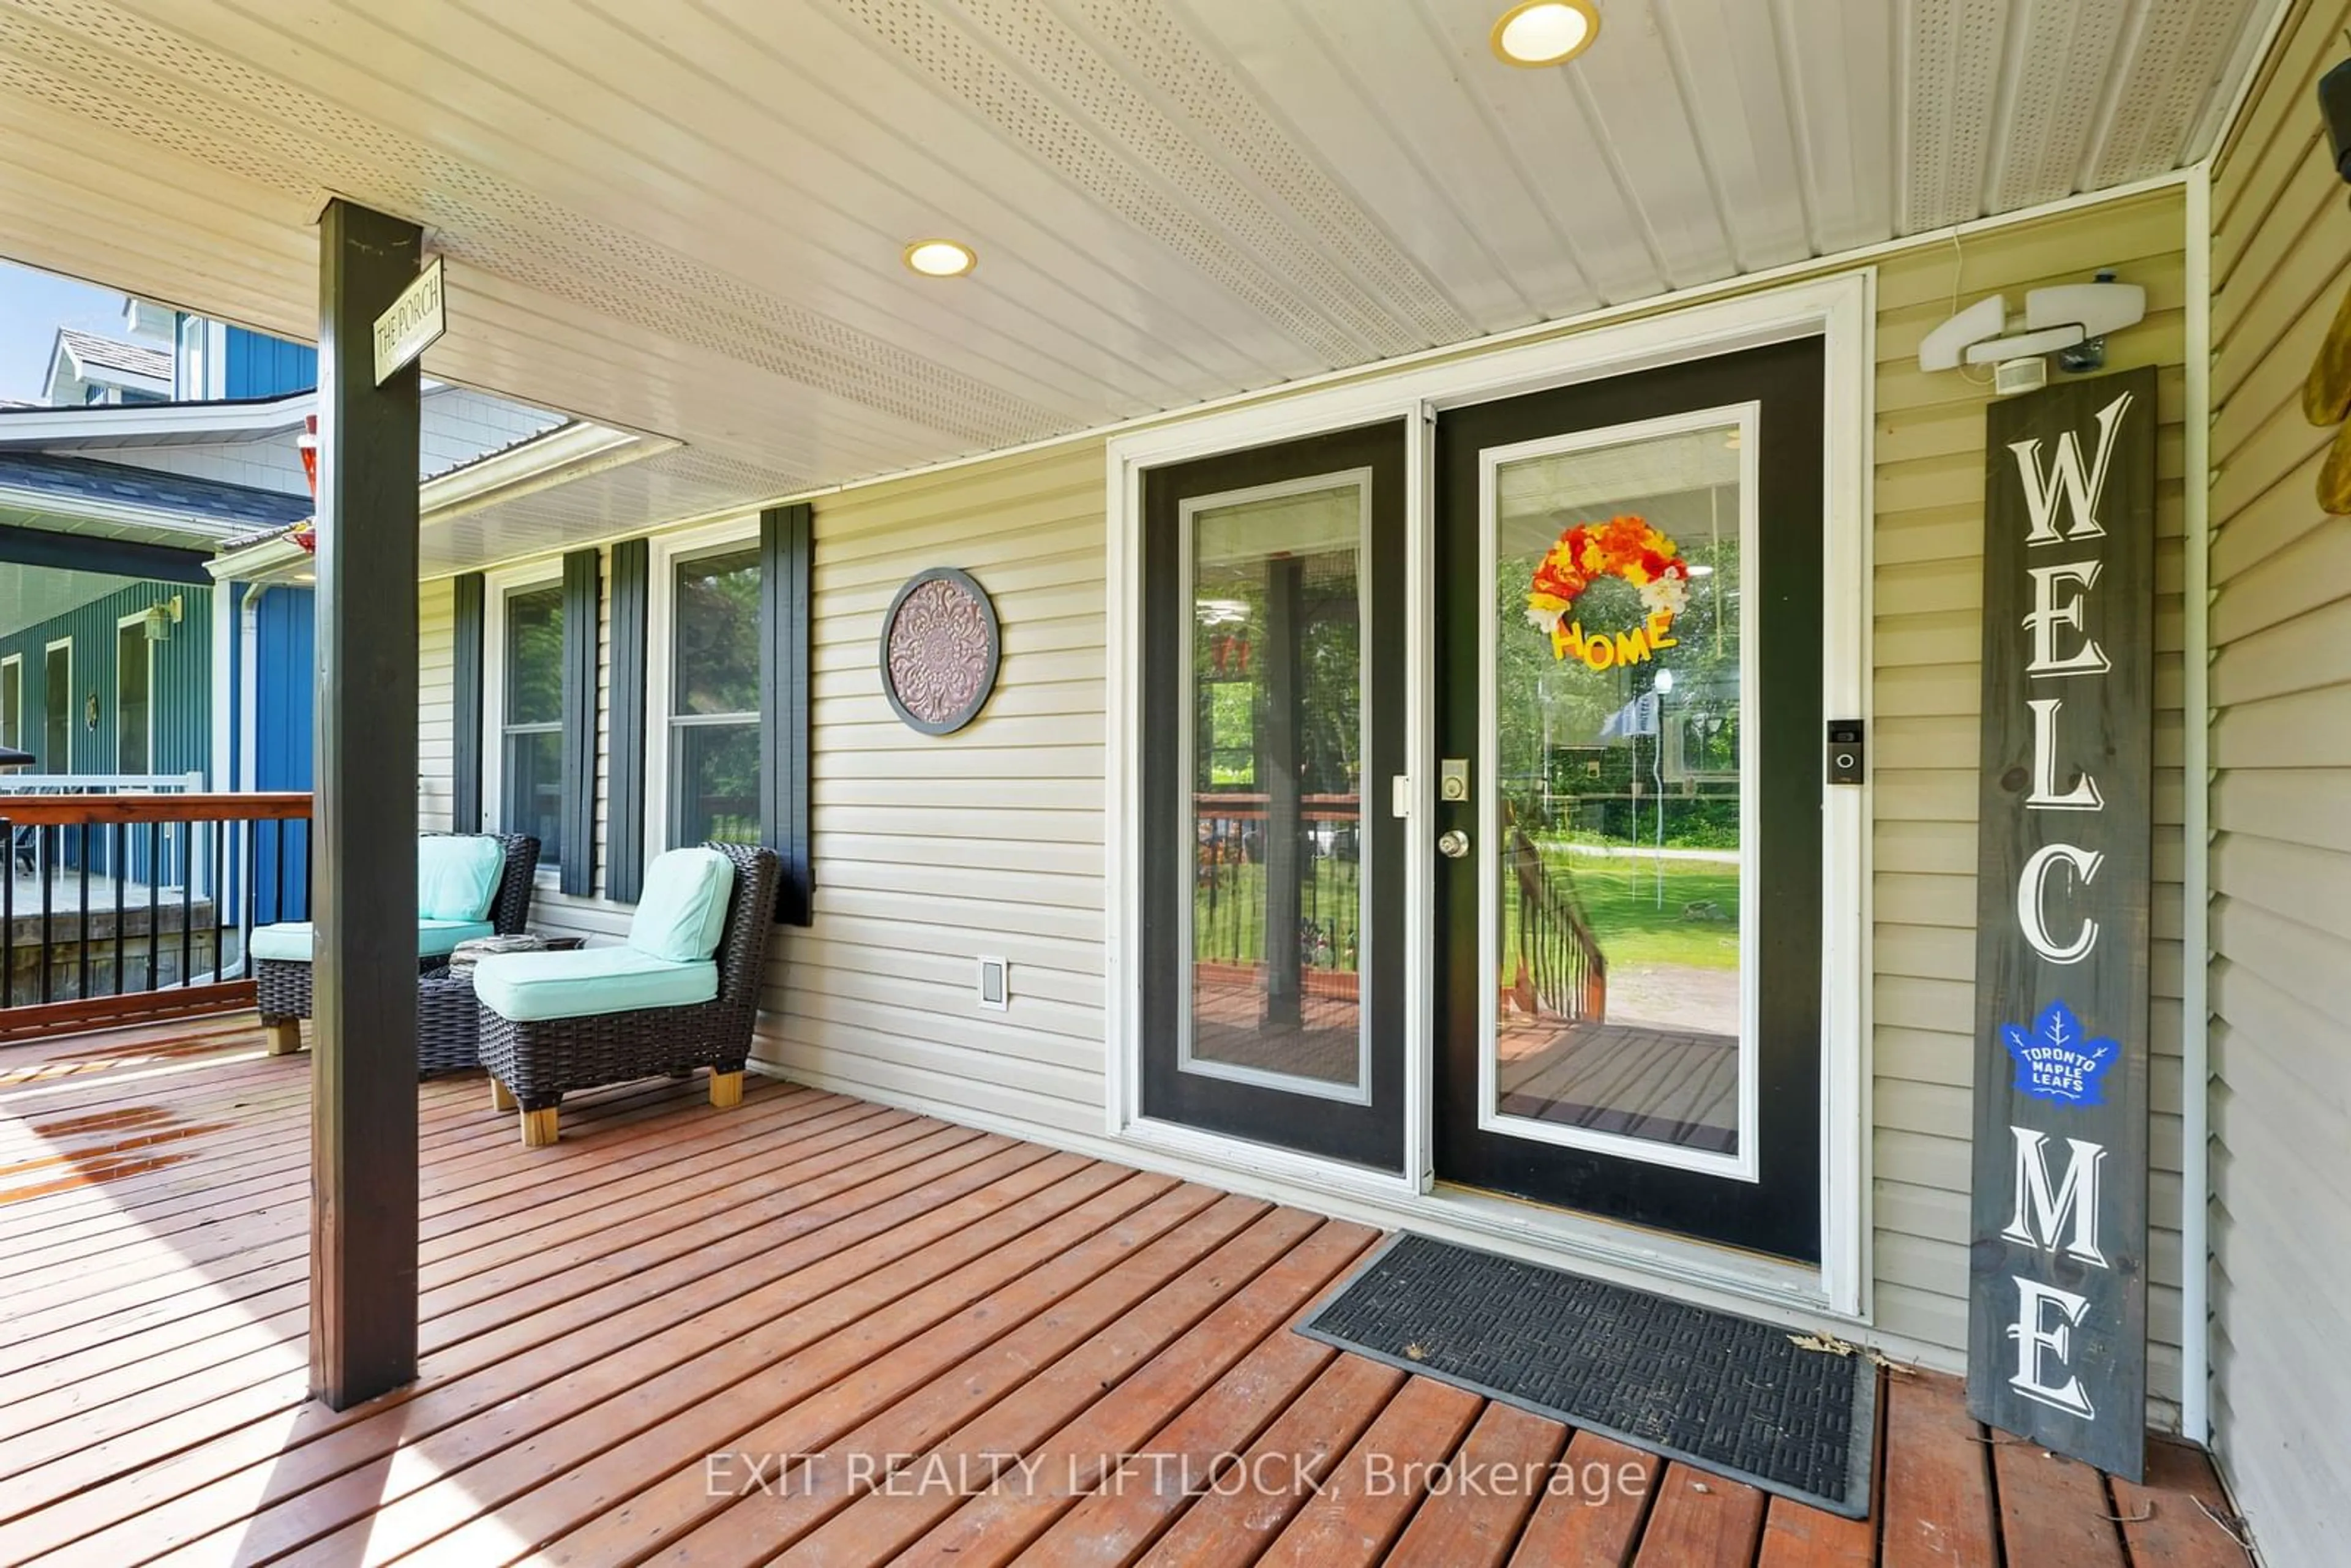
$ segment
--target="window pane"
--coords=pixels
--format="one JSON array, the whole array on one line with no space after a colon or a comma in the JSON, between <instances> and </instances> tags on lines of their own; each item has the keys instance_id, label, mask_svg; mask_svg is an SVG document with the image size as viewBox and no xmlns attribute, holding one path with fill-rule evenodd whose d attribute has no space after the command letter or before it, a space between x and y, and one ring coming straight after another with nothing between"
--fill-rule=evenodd
<instances>
[{"instance_id":1,"label":"window pane","mask_svg":"<svg viewBox=\"0 0 2351 1568\"><path fill-rule=\"evenodd\" d=\"M1202 509L1192 520L1192 669L1194 830L1186 871L1193 888L1190 1061L1360 1086L1363 1040L1358 965L1364 896L1359 850L1364 727L1360 549L1364 492L1349 485Z\"/></svg>"},{"instance_id":2,"label":"window pane","mask_svg":"<svg viewBox=\"0 0 2351 1568\"><path fill-rule=\"evenodd\" d=\"M506 737L502 778L503 801L502 821L507 831L530 834L540 841L540 865L559 865L562 861L562 737L560 731L536 731Z\"/></svg>"},{"instance_id":3,"label":"window pane","mask_svg":"<svg viewBox=\"0 0 2351 1568\"><path fill-rule=\"evenodd\" d=\"M674 713L679 715L757 714L759 707L758 603L760 582L758 547L752 547L679 562L675 568Z\"/></svg>"},{"instance_id":4,"label":"window pane","mask_svg":"<svg viewBox=\"0 0 2351 1568\"><path fill-rule=\"evenodd\" d=\"M757 843L761 836L759 732L757 724L683 724L673 727L673 785L674 795L673 847L715 840Z\"/></svg>"},{"instance_id":5,"label":"window pane","mask_svg":"<svg viewBox=\"0 0 2351 1568\"><path fill-rule=\"evenodd\" d=\"M0 745L20 749L22 680L21 664L0 669Z\"/></svg>"},{"instance_id":6,"label":"window pane","mask_svg":"<svg viewBox=\"0 0 2351 1568\"><path fill-rule=\"evenodd\" d=\"M123 774L144 774L151 771L148 739L150 662L149 646L142 625L137 622L119 628L117 671L118 695L118 725L117 771Z\"/></svg>"},{"instance_id":7,"label":"window pane","mask_svg":"<svg viewBox=\"0 0 2351 1568\"><path fill-rule=\"evenodd\" d=\"M562 591L560 585L509 593L506 601L505 668L506 724L559 722L562 716L561 664L563 632Z\"/></svg>"}]
</instances>

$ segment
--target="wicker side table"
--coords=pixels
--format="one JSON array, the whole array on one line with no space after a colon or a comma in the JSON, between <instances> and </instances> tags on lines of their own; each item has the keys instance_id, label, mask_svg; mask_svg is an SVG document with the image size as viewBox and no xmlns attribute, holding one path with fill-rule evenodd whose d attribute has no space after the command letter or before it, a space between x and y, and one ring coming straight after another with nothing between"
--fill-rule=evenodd
<instances>
[{"instance_id":1,"label":"wicker side table","mask_svg":"<svg viewBox=\"0 0 2351 1568\"><path fill-rule=\"evenodd\" d=\"M438 1072L474 1069L478 1066L479 1006L475 994L473 966L466 963L449 965L421 975L418 984L418 1054L420 1077ZM527 947L515 946L516 938L497 938L502 951L544 951L574 949L584 945L579 937L538 938Z\"/></svg>"},{"instance_id":2,"label":"wicker side table","mask_svg":"<svg viewBox=\"0 0 2351 1568\"><path fill-rule=\"evenodd\" d=\"M455 969L444 967L422 975L418 982L417 1042L420 1077L438 1072L474 1068L478 1065L478 1019L471 968Z\"/></svg>"}]
</instances>

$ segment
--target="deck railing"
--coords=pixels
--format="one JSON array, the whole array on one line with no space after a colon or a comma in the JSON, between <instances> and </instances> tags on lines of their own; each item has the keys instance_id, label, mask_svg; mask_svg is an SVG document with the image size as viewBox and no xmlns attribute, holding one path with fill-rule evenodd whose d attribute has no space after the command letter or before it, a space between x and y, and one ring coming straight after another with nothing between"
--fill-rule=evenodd
<instances>
[{"instance_id":1,"label":"deck railing","mask_svg":"<svg viewBox=\"0 0 2351 1568\"><path fill-rule=\"evenodd\" d=\"M1606 1008L1606 960L1580 907L1567 873L1547 866L1536 842L1514 821L1508 824L1503 865L1516 900L1514 941L1515 985L1530 988L1540 1012L1568 1021L1603 1022Z\"/></svg>"},{"instance_id":2,"label":"deck railing","mask_svg":"<svg viewBox=\"0 0 2351 1568\"><path fill-rule=\"evenodd\" d=\"M225 1010L251 1005L255 988L246 956L254 925L308 916L308 836L313 798L307 793L156 792L36 794L0 792L0 837L9 847L8 875L0 878L0 1038Z\"/></svg>"},{"instance_id":3,"label":"deck railing","mask_svg":"<svg viewBox=\"0 0 2351 1568\"><path fill-rule=\"evenodd\" d=\"M1306 986L1353 992L1360 936L1360 798L1353 794L1309 794L1297 798L1295 851L1286 857L1268 841L1270 797L1262 793L1202 792L1196 797L1193 956L1195 964L1253 974L1290 957L1282 944L1290 944ZM1295 878L1295 929L1286 934L1268 930L1270 909L1290 910L1292 890L1277 884L1286 876Z\"/></svg>"}]
</instances>

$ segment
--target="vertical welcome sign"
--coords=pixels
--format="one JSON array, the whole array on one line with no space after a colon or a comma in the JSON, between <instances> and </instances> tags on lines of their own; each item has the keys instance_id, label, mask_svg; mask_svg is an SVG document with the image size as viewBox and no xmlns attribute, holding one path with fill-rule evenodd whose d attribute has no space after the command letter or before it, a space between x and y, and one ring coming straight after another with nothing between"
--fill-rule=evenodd
<instances>
[{"instance_id":1,"label":"vertical welcome sign","mask_svg":"<svg viewBox=\"0 0 2351 1568\"><path fill-rule=\"evenodd\" d=\"M2137 1481L2144 1449L2151 736L2156 378L2151 369L2053 386L1988 409L1969 1375L1970 1410L1985 1422Z\"/></svg>"}]
</instances>

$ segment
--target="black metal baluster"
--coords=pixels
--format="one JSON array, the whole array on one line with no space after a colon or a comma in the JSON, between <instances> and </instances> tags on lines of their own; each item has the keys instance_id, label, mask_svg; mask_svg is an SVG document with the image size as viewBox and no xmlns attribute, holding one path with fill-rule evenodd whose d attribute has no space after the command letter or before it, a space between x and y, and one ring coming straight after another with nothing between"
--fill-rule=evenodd
<instances>
[{"instance_id":1,"label":"black metal baluster","mask_svg":"<svg viewBox=\"0 0 2351 1568\"><path fill-rule=\"evenodd\" d=\"M0 884L0 963L5 965L0 970L0 1005L16 1006L14 977L14 887L16 877L15 842L17 830L14 821L0 819L0 835L4 835L7 860L5 884Z\"/></svg>"},{"instance_id":2,"label":"black metal baluster","mask_svg":"<svg viewBox=\"0 0 2351 1568\"><path fill-rule=\"evenodd\" d=\"M210 885L213 905L214 935L213 973L216 982L225 979L225 910L227 895L225 879L227 867L226 835L229 824L224 821L214 826L210 838L213 849Z\"/></svg>"},{"instance_id":3,"label":"black metal baluster","mask_svg":"<svg viewBox=\"0 0 2351 1568\"><path fill-rule=\"evenodd\" d=\"M160 962L160 916L158 896L159 877L152 873L161 858L161 821L151 821L149 824L148 863L151 873L147 879L148 901L147 963L144 988L151 992L158 988Z\"/></svg>"},{"instance_id":4,"label":"black metal baluster","mask_svg":"<svg viewBox=\"0 0 2351 1568\"><path fill-rule=\"evenodd\" d=\"M90 995L89 954L91 943L89 899L90 850L89 821L78 822L78 912L77 998L86 998Z\"/></svg>"},{"instance_id":5,"label":"black metal baluster","mask_svg":"<svg viewBox=\"0 0 2351 1568\"><path fill-rule=\"evenodd\" d=\"M299 838L304 852L302 919L308 920L311 915L315 862L311 819L301 820Z\"/></svg>"},{"instance_id":6,"label":"black metal baluster","mask_svg":"<svg viewBox=\"0 0 2351 1568\"><path fill-rule=\"evenodd\" d=\"M36 837L42 879L41 918L42 923L40 1000L45 1003L52 1000L53 925L53 889L54 869L58 831L54 825L38 829Z\"/></svg>"},{"instance_id":7,"label":"black metal baluster","mask_svg":"<svg viewBox=\"0 0 2351 1568\"><path fill-rule=\"evenodd\" d=\"M182 822L180 826L179 879L182 890L179 984L184 988L192 983L192 963L193 912L192 851L190 840L193 827L193 822Z\"/></svg>"},{"instance_id":8,"label":"black metal baluster","mask_svg":"<svg viewBox=\"0 0 2351 1568\"><path fill-rule=\"evenodd\" d=\"M256 976L250 955L252 934L259 923L258 888L259 884L259 839L258 818L239 824L245 851L246 871L238 901L243 936L245 968L249 978Z\"/></svg>"},{"instance_id":9,"label":"black metal baluster","mask_svg":"<svg viewBox=\"0 0 2351 1568\"><path fill-rule=\"evenodd\" d=\"M272 908L274 920L284 923L288 917L285 902L286 841L287 821L282 818L276 821L273 827L274 856L272 872L273 892Z\"/></svg>"},{"instance_id":10,"label":"black metal baluster","mask_svg":"<svg viewBox=\"0 0 2351 1568\"><path fill-rule=\"evenodd\" d=\"M124 882L128 865L126 849L127 825L119 821L114 823L110 848L112 863L117 868L113 894L113 995L121 996L127 988L124 953Z\"/></svg>"}]
</instances>

